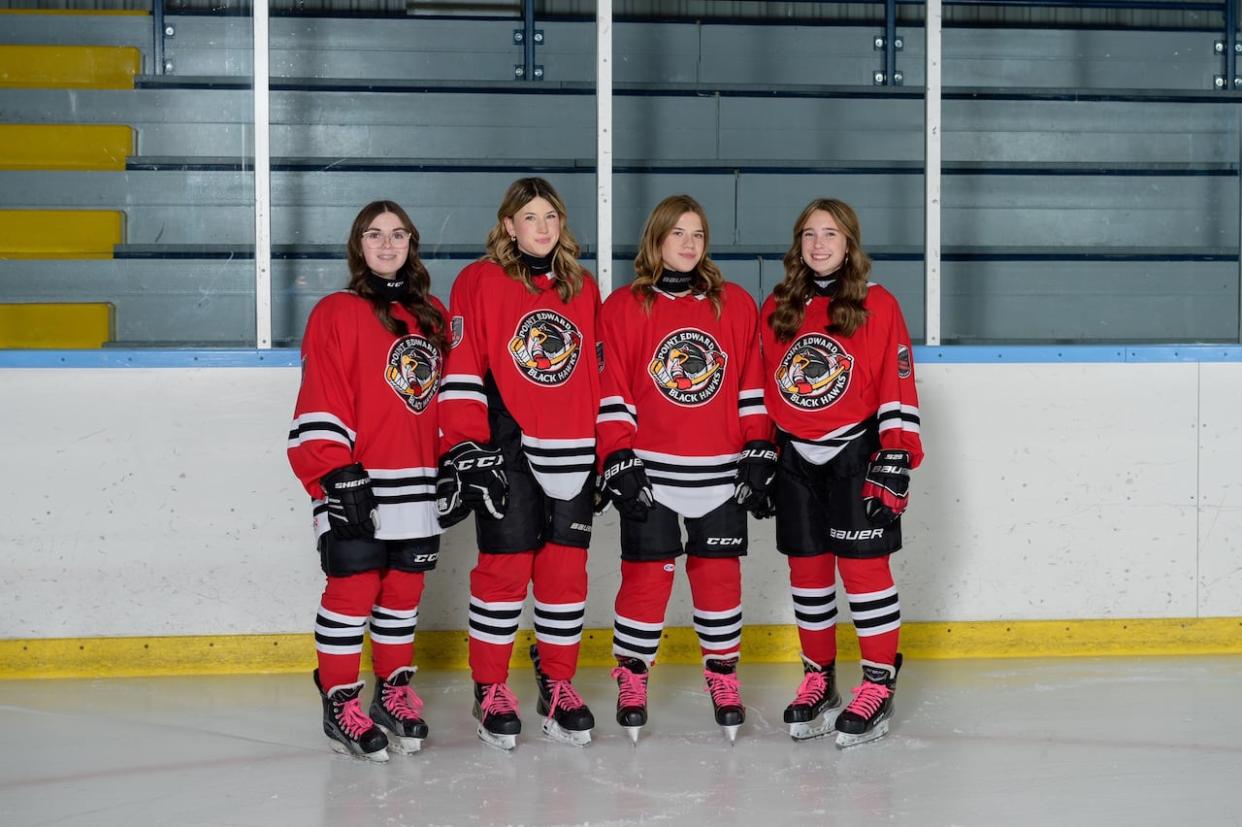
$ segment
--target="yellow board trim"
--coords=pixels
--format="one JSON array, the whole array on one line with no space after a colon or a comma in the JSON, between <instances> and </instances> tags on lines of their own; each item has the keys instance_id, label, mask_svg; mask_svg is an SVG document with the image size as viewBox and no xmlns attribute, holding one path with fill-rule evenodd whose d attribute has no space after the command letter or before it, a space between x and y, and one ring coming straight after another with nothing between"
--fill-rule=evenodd
<instances>
[{"instance_id":1,"label":"yellow board trim","mask_svg":"<svg viewBox=\"0 0 1242 827\"><path fill-rule=\"evenodd\" d=\"M124 214L119 211L95 210L0 210L0 259L107 259L112 257L114 246L122 242L124 234Z\"/></svg>"},{"instance_id":2,"label":"yellow board trim","mask_svg":"<svg viewBox=\"0 0 1242 827\"><path fill-rule=\"evenodd\" d=\"M40 303L0 304L0 349L97 349L114 339L114 307L111 303L97 302L93 303Z\"/></svg>"},{"instance_id":3,"label":"yellow board trim","mask_svg":"<svg viewBox=\"0 0 1242 827\"><path fill-rule=\"evenodd\" d=\"M901 630L901 649L908 659L935 659L1242 654L1242 618L1160 619L934 623L906 623ZM313 634L121 638L0 640L0 679L83 678L207 674L297 673L311 671L315 663ZM749 662L797 662L799 647L795 626L749 626L743 631L742 658ZM426 668L467 669L468 635L463 631L424 631L417 634L417 662ZM661 663L699 663L698 643L692 628L666 628L660 651ZM592 629L584 631L579 665L598 668L612 664L611 629ZM851 626L838 629L841 659L858 659L857 641ZM527 663L526 650L534 639L531 630L520 631L511 661L515 667ZM369 669L369 658L364 654L363 670Z\"/></svg>"},{"instance_id":4,"label":"yellow board trim","mask_svg":"<svg viewBox=\"0 0 1242 827\"><path fill-rule=\"evenodd\" d=\"M142 64L141 52L137 47L120 46L2 45L0 49L0 88L65 88L130 89L134 87L134 76L140 73Z\"/></svg>"},{"instance_id":5,"label":"yellow board trim","mask_svg":"<svg viewBox=\"0 0 1242 827\"><path fill-rule=\"evenodd\" d=\"M133 151L133 131L129 126L60 124L49 125L3 124L0 128L0 170L24 170L123 171L128 157Z\"/></svg>"}]
</instances>

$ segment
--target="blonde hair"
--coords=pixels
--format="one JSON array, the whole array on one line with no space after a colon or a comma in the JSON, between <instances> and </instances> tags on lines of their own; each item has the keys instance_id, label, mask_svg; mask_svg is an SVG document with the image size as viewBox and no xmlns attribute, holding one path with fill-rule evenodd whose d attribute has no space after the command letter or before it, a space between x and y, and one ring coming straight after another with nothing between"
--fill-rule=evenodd
<instances>
[{"instance_id":1,"label":"blonde hair","mask_svg":"<svg viewBox=\"0 0 1242 827\"><path fill-rule=\"evenodd\" d=\"M556 277L556 289L563 302L568 303L581 291L585 273L578 259L581 247L569 228L565 204L551 184L543 178L531 177L514 181L505 193L497 213L497 224L488 232L485 259L498 264L512 278L523 283L531 293L540 292L533 282L533 276L529 268L523 261L517 244L505 226L505 218L513 219L523 207L536 198L543 198L557 211L560 221L559 239L554 252L552 268Z\"/></svg>"},{"instance_id":2,"label":"blonde hair","mask_svg":"<svg viewBox=\"0 0 1242 827\"><path fill-rule=\"evenodd\" d=\"M629 288L649 312L655 298L655 286L664 268L661 247L683 214L692 213L698 216L702 224L704 236L703 256L697 265L697 275L690 287L695 294L703 295L711 300L718 319L721 313L723 299L724 277L718 266L710 259L709 246L710 235L707 217L701 205L689 195L682 194L666 197L650 213L642 232L634 265L636 277Z\"/></svg>"}]
</instances>

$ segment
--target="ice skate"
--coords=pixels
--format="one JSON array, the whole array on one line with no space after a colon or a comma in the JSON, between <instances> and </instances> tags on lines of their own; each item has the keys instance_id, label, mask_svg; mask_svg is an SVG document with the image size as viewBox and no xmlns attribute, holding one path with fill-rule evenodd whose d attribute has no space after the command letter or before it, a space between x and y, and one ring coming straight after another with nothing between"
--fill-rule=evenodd
<instances>
[{"instance_id":1,"label":"ice skate","mask_svg":"<svg viewBox=\"0 0 1242 827\"><path fill-rule=\"evenodd\" d=\"M404 754L411 754L419 751L423 740L427 737L429 729L422 717L423 702L410 685L411 679L417 670L413 667L400 667L386 679L377 677L379 683L369 710L370 717L388 736L389 744L393 751Z\"/></svg>"},{"instance_id":2,"label":"ice skate","mask_svg":"<svg viewBox=\"0 0 1242 827\"><path fill-rule=\"evenodd\" d=\"M315 670L313 677L322 699L324 712L323 725L324 732L332 740L332 748L338 752L376 762L385 762L389 760L387 749L388 741L385 735L361 709L358 698L364 685L362 681L336 686L325 690L320 683L319 672Z\"/></svg>"},{"instance_id":3,"label":"ice skate","mask_svg":"<svg viewBox=\"0 0 1242 827\"><path fill-rule=\"evenodd\" d=\"M894 665L876 663L862 660L863 678L862 684L854 689L854 698L837 719L837 747L845 748L873 741L885 735L889 729L889 721L893 713L893 696L897 675L902 663L902 654L897 654Z\"/></svg>"},{"instance_id":4,"label":"ice skate","mask_svg":"<svg viewBox=\"0 0 1242 827\"><path fill-rule=\"evenodd\" d=\"M821 666L803 656L804 678L793 701L784 711L784 720L789 726L790 736L797 741L819 738L835 732L835 721L843 701L836 687L835 674L835 661Z\"/></svg>"},{"instance_id":5,"label":"ice skate","mask_svg":"<svg viewBox=\"0 0 1242 827\"><path fill-rule=\"evenodd\" d=\"M551 680L542 672L537 643L531 645L530 654L539 691L538 713L545 716L542 726L543 733L552 740L580 747L591 743L591 731L595 724L593 715L573 686L570 680Z\"/></svg>"},{"instance_id":6,"label":"ice skate","mask_svg":"<svg viewBox=\"0 0 1242 827\"><path fill-rule=\"evenodd\" d=\"M618 724L625 728L632 742L637 744L641 729L647 722L646 700L647 696L648 665L638 658L621 658L610 674L617 681L619 693L617 703L616 719Z\"/></svg>"},{"instance_id":7,"label":"ice skate","mask_svg":"<svg viewBox=\"0 0 1242 827\"><path fill-rule=\"evenodd\" d=\"M721 727L724 734L731 744L735 741L738 729L745 719L745 709L740 696L739 680L736 673L737 657L726 660L712 659L707 660L705 667L706 688L712 700L716 723Z\"/></svg>"},{"instance_id":8,"label":"ice skate","mask_svg":"<svg viewBox=\"0 0 1242 827\"><path fill-rule=\"evenodd\" d=\"M516 747L516 737L521 731L521 722L518 716L518 702L505 683L483 684L475 683L475 700L472 713L480 722L477 731L478 736L484 743L503 750L510 751Z\"/></svg>"}]
</instances>

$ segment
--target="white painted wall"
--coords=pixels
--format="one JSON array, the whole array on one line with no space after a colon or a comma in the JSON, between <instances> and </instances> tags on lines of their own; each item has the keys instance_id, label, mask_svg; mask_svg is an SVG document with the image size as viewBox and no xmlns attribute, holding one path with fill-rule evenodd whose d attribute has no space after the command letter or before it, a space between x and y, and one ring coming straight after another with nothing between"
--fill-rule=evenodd
<instances>
[{"instance_id":1,"label":"white painted wall","mask_svg":"<svg viewBox=\"0 0 1242 827\"><path fill-rule=\"evenodd\" d=\"M1242 616L1242 423L1235 411L1242 394L1242 364L1173 363L921 365L919 378L928 460L915 476L904 550L893 559L906 620L948 620ZM323 585L312 540L307 499L287 468L285 442L299 371L285 368L136 369L0 369L0 548L0 638L307 632ZM475 559L469 522L447 534L439 568L431 575L419 622L422 629L463 629L466 623L467 574ZM750 623L792 623L782 557L772 548L772 523L752 523L752 552L744 564L746 620ZM618 578L615 511L597 523L587 626L608 627ZM669 625L689 625L688 592L681 577L668 617Z\"/></svg>"}]
</instances>

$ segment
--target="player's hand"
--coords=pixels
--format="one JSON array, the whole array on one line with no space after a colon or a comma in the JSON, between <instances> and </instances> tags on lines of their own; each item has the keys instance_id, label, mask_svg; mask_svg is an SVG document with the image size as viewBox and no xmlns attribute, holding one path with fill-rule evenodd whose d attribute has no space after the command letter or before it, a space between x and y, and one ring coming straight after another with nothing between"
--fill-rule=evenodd
<instances>
[{"instance_id":1,"label":"player's hand","mask_svg":"<svg viewBox=\"0 0 1242 827\"><path fill-rule=\"evenodd\" d=\"M903 450L879 450L872 457L861 492L866 516L873 525L885 526L895 521L904 511L908 504L908 492L910 468L910 452Z\"/></svg>"},{"instance_id":2,"label":"player's hand","mask_svg":"<svg viewBox=\"0 0 1242 827\"><path fill-rule=\"evenodd\" d=\"M324 491L330 530L333 536L339 539L362 539L374 537L378 522L378 511L369 476L361 464L355 463L327 473L320 481Z\"/></svg>"},{"instance_id":3,"label":"player's hand","mask_svg":"<svg viewBox=\"0 0 1242 827\"><path fill-rule=\"evenodd\" d=\"M508 484L504 468L504 457L499 449L480 445L469 440L454 446L441 460L452 468L459 486L461 500L477 513L497 519L503 518L507 506Z\"/></svg>"},{"instance_id":4,"label":"player's hand","mask_svg":"<svg viewBox=\"0 0 1242 827\"><path fill-rule=\"evenodd\" d=\"M441 527L446 529L460 522L468 516L471 510L470 506L462 499L461 484L453 467L445 460L440 461L436 483L436 504L438 520Z\"/></svg>"},{"instance_id":5,"label":"player's hand","mask_svg":"<svg viewBox=\"0 0 1242 827\"><path fill-rule=\"evenodd\" d=\"M624 449L613 453L605 460L603 474L603 487L612 502L623 517L645 523L649 512L654 506L654 495L646 475L643 462L632 450Z\"/></svg>"},{"instance_id":6,"label":"player's hand","mask_svg":"<svg viewBox=\"0 0 1242 827\"><path fill-rule=\"evenodd\" d=\"M736 503L759 518L772 515L770 513L761 515L758 510L762 505L769 511L772 505L769 491L776 474L777 462L777 450L774 443L764 440L755 440L745 444L740 456L736 474L734 498Z\"/></svg>"}]
</instances>

